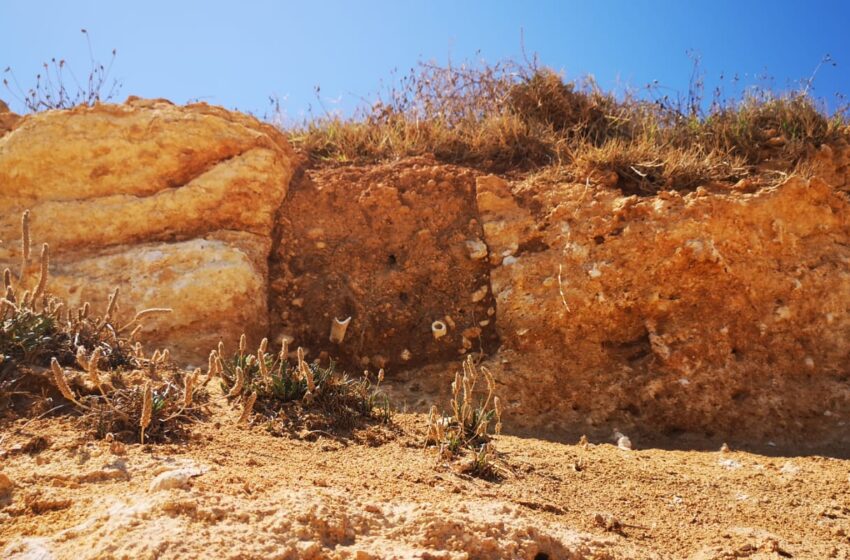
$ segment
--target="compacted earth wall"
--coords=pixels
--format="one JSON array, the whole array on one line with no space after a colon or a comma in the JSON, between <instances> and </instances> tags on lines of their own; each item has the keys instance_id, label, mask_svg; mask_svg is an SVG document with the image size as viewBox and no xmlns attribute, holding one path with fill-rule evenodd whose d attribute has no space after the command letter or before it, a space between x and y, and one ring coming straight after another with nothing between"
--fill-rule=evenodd
<instances>
[{"instance_id":1,"label":"compacted earth wall","mask_svg":"<svg viewBox=\"0 0 850 560\"><path fill-rule=\"evenodd\" d=\"M233 345L244 330L254 341L265 336L307 348L309 358L336 359L349 370L385 368L390 379L403 377L418 388L441 385L460 357L474 352L494 371L516 427L563 433L636 429L666 437L686 433L774 442L845 444L850 408L850 217L847 144L822 146L812 154L809 177L774 175L770 181L704 185L688 192L663 191L651 196L630 195L610 177L575 183L553 183L532 177L513 181L421 157L363 167L343 165L313 169L300 164L281 132L252 118L202 104L178 107L161 100L132 99L122 105L103 105L22 117L0 112L0 268L21 271L20 218L29 209L34 243L50 243L53 292L73 302L105 306L110 290L120 288L120 312L129 316L149 306L174 309L145 323L147 340L169 347L182 362L200 364L219 339Z\"/></svg>"}]
</instances>

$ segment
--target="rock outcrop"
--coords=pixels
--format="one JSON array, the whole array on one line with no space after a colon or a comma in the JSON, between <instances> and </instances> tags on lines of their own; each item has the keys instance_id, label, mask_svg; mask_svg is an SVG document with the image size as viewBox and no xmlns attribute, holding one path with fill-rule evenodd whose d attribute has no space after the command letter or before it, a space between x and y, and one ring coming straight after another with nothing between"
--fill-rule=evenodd
<instances>
[{"instance_id":1,"label":"rock outcrop","mask_svg":"<svg viewBox=\"0 0 850 560\"><path fill-rule=\"evenodd\" d=\"M21 117L11 111L6 103L0 100L0 137L12 129L15 124L19 121Z\"/></svg>"},{"instance_id":2,"label":"rock outcrop","mask_svg":"<svg viewBox=\"0 0 850 560\"><path fill-rule=\"evenodd\" d=\"M652 197L623 196L617 189L576 184L523 184L513 188L497 177L481 177L478 182L478 205L486 240L495 258L491 278L497 306L497 327L503 348L496 364L517 420L528 425L610 432L613 426L669 435L685 432L788 441L787 435L812 442L817 434L835 442L850 411L850 313L850 203L846 195L822 180L793 178L770 185L707 186L690 193L662 192Z\"/></svg>"},{"instance_id":3,"label":"rock outcrop","mask_svg":"<svg viewBox=\"0 0 850 560\"><path fill-rule=\"evenodd\" d=\"M267 259L272 246L271 231L292 172L292 152L282 134L250 117L202 104L178 107L166 101L130 99L123 105L100 105L26 116L0 140L0 266L19 272L20 215L29 208L34 242L49 242L53 258L51 291L75 304L85 301L103 307L112 288L121 288L121 313L129 317L147 307L170 307L174 313L145 323L148 341L169 346L179 359L199 362L220 339L236 340L245 328L255 339L267 333Z\"/></svg>"},{"instance_id":4,"label":"rock outcrop","mask_svg":"<svg viewBox=\"0 0 850 560\"><path fill-rule=\"evenodd\" d=\"M837 441L850 417L850 181L850 149L845 142L818 148L807 167L813 177L699 187L692 192L663 191L652 196L627 196L612 183L551 183L532 177L516 183L422 157L373 166L341 166L304 170L287 193L295 157L280 132L249 117L200 104L181 108L164 101L131 99L125 104L42 113L16 120L0 139L0 266L19 272L19 214L29 208L35 240L52 245L52 291L74 303L105 304L109 291L119 286L125 316L147 307L173 307L174 313L147 323L148 341L169 346L181 361L199 362L219 340L236 340L245 329L251 337L289 338L311 356L341 359L346 369L410 370L418 391L431 385L443 387L454 370L443 365L472 352L489 357L515 426L607 434L615 427L670 435L684 432L765 440L797 439ZM329 341L332 323L350 318L343 340Z\"/></svg>"}]
</instances>

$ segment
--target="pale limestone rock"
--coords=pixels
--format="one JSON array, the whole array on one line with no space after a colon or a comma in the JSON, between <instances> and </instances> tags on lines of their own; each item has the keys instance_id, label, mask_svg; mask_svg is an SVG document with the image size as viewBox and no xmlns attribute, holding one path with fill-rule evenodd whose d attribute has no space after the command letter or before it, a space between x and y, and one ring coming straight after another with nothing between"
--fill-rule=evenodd
<instances>
[{"instance_id":1,"label":"pale limestone rock","mask_svg":"<svg viewBox=\"0 0 850 560\"><path fill-rule=\"evenodd\" d=\"M185 467L182 468L164 471L155 477L151 482L148 489L150 493L166 490L188 488L191 478L199 476L203 474L205 470L195 467Z\"/></svg>"},{"instance_id":2,"label":"pale limestone rock","mask_svg":"<svg viewBox=\"0 0 850 560\"><path fill-rule=\"evenodd\" d=\"M121 288L119 317L128 318L146 307L169 307L175 312L146 321L144 340L153 345L168 346L179 361L202 362L219 339L236 340L245 329L256 340L267 334L267 262L274 217L286 193L295 157L283 136L275 129L247 116L202 104L178 107L164 100L131 99L123 105L102 105L25 116L0 142L0 266L19 272L20 213L29 208L34 246L49 242L52 256L50 290L73 304L89 300L99 311L113 287Z\"/></svg>"},{"instance_id":3,"label":"pale limestone rock","mask_svg":"<svg viewBox=\"0 0 850 560\"><path fill-rule=\"evenodd\" d=\"M0 100L0 137L13 128L16 123L20 120L20 116L10 111L6 103Z\"/></svg>"}]
</instances>

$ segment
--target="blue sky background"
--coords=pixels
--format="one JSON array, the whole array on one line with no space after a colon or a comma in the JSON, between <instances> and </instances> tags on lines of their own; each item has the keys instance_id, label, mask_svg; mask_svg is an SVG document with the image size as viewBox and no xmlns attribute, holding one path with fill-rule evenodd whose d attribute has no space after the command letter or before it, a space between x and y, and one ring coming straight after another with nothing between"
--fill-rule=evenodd
<instances>
[{"instance_id":1,"label":"blue sky background","mask_svg":"<svg viewBox=\"0 0 850 560\"><path fill-rule=\"evenodd\" d=\"M119 50L112 75L122 80L121 101L129 94L168 98L180 104L195 98L260 114L267 112L269 95L278 94L289 118L298 120L315 101L314 86L320 85L325 105L348 111L362 98L370 99L395 68L404 71L420 60L455 61L520 57L522 29L527 53L538 53L542 62L573 78L592 73L605 89L639 88L657 79L667 93L686 92L692 64L686 53L690 48L700 54L709 90L723 73L729 94L738 93L727 79L737 73L744 84L765 83L756 77L766 73L774 78L768 85L782 90L811 75L823 55L830 54L839 65L822 67L814 81L815 93L834 105L835 93L850 94L850 1L699 2L667 1L504 2L500 1L250 1L112 1L0 0L0 71L10 65L24 88L34 83L34 76L51 57L65 58L79 78L87 75L89 55L81 27L89 30L96 57L107 62L112 48ZM20 112L23 108L0 86L0 97Z\"/></svg>"}]
</instances>

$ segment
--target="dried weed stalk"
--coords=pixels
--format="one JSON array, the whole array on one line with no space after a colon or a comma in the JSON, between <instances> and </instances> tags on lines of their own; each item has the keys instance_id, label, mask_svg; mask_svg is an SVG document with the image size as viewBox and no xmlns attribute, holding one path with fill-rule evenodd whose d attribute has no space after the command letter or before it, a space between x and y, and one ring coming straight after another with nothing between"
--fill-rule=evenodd
<instances>
[{"instance_id":1,"label":"dried weed stalk","mask_svg":"<svg viewBox=\"0 0 850 560\"><path fill-rule=\"evenodd\" d=\"M330 427L350 427L357 418L375 418L388 423L392 416L389 400L380 388L384 371L379 373L377 382L373 383L365 373L361 379L353 379L344 374L336 374L334 362L326 366L306 362L304 348L298 348L296 352L297 359L293 362L289 358L288 342L284 341L278 353L269 352L268 339L263 339L255 353L248 353L246 336L242 334L237 352L226 357L223 344L210 353L207 378L220 377L223 391L228 398L242 403L242 411L238 420L239 424L248 423L253 412L258 411L265 419L293 423L299 415L314 414L321 416L321 424Z\"/></svg>"},{"instance_id":2,"label":"dried weed stalk","mask_svg":"<svg viewBox=\"0 0 850 560\"><path fill-rule=\"evenodd\" d=\"M500 478L507 470L500 464L493 440L493 435L500 435L502 427L501 421L503 409L501 399L495 395L495 381L491 372L485 367L478 368L470 355L463 363L463 374L456 372L451 387L451 417L441 413L436 405L432 406L429 414L426 439L426 445L438 446L440 459L451 459L471 451L471 456L460 464L461 471L476 476L487 478ZM482 399L476 393L476 384L482 376L486 383L486 397Z\"/></svg>"},{"instance_id":3,"label":"dried weed stalk","mask_svg":"<svg viewBox=\"0 0 850 560\"><path fill-rule=\"evenodd\" d=\"M29 212L25 212L21 221L21 240L22 268L16 279L9 268L3 271L4 296L0 300L0 406L26 413L52 393L65 400L82 415L82 420L102 438L109 433L131 440L143 440L146 434L156 440L167 439L180 433L180 425L200 415L206 392L197 384L198 371L191 375L176 369L170 364L168 350L157 351L148 359L139 341L135 342L142 319L171 310L159 308L143 310L121 328L117 328L119 289L110 294L105 314L97 317L88 301L75 310L48 293L50 250L47 244L42 245L38 279L29 283L31 233ZM134 327L128 339L120 333ZM42 374L46 367L50 375Z\"/></svg>"},{"instance_id":4,"label":"dried weed stalk","mask_svg":"<svg viewBox=\"0 0 850 560\"><path fill-rule=\"evenodd\" d=\"M664 189L685 191L710 182L733 182L768 169L794 170L821 145L840 142L849 136L847 103L830 113L824 104L811 96L813 74L799 90L778 94L768 89L748 89L739 97L725 97L721 84L710 97L706 94L697 56L687 97L670 97L658 83L648 85L643 92L618 95L602 91L591 78L570 82L535 59L442 66L422 62L379 93L375 102L363 105L351 119L327 112L288 129L292 142L318 164L388 162L404 156L433 155L440 161L465 164L497 172L531 172L556 181L595 182L614 176L613 184L630 194L649 195ZM817 68L834 61L827 58Z\"/></svg>"}]
</instances>

